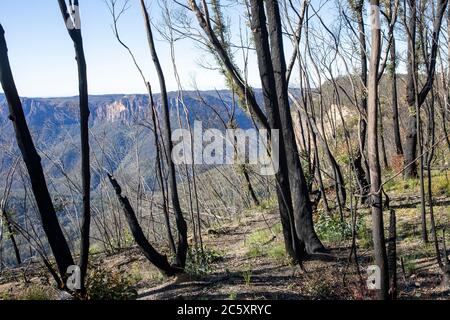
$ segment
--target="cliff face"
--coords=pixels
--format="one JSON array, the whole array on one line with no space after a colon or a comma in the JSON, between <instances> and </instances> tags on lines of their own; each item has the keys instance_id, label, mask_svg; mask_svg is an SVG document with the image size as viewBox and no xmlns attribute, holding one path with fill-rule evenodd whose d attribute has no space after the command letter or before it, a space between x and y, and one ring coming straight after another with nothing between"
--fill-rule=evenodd
<instances>
[{"instance_id":1,"label":"cliff face","mask_svg":"<svg viewBox=\"0 0 450 320\"><path fill-rule=\"evenodd\" d=\"M69 97L67 98L22 98L22 105L25 115L30 126L37 125L41 125L47 122L51 122L61 125L68 125L77 123L79 118L78 101L77 97ZM90 105L91 115L90 119L92 124L106 121L107 122L125 121L130 122L138 116L144 116L145 109L148 109L148 101L147 97L138 95L132 96L92 96L90 100ZM0 96L0 118L4 120L8 117L8 107L5 98Z\"/></svg>"},{"instance_id":2,"label":"cliff face","mask_svg":"<svg viewBox=\"0 0 450 320\"><path fill-rule=\"evenodd\" d=\"M133 175L134 171L136 147L140 150L143 163L147 166L143 175L149 179L153 179L154 173L151 167L155 153L152 135L148 127L151 122L149 100L146 95L106 95L102 96L90 96L89 101L91 114L90 119L91 145L92 159L105 159L109 171L120 169ZM79 145L79 114L77 97L65 98L22 98L23 109L35 143L42 156L42 162L45 169L55 182L65 178L61 171L61 165L65 172L77 179L80 162ZM184 92L184 105L177 100L177 93L169 93L170 110L172 129L179 127L180 120L185 126L187 120L191 123L196 120L203 121L205 129L210 128L216 128L223 129L221 118L227 122L231 110L226 110L225 106L230 109L233 101L230 91L219 92L202 92L202 97L207 104L200 102L196 92ZM9 165L13 163L15 157L5 150L14 150L15 154L19 155L12 125L8 118L9 112L5 97L0 93L0 181ZM236 106L235 111L235 118L241 128L246 129L252 126L252 122L242 110ZM98 180L97 173L93 171L93 188ZM160 96L155 94L154 99L159 109Z\"/></svg>"},{"instance_id":3,"label":"cliff face","mask_svg":"<svg viewBox=\"0 0 450 320\"><path fill-rule=\"evenodd\" d=\"M138 121L149 120L150 112L148 95L114 95L90 96L89 102L91 114L90 118L91 126L107 123L122 123L130 125ZM216 113L220 114L227 121L228 113L223 105L231 106L233 100L230 92L226 91L220 92L202 92L202 97L207 104L201 103L196 92L185 92L183 96L184 105L179 101L177 93L173 92L168 94L171 116L174 121L174 127L178 122L178 113L185 119L185 110L188 115L189 121L198 120L207 121L214 126L222 123ZM22 98L23 109L30 127L38 128L48 124L52 126L71 125L79 123L78 97L67 97L65 98ZM252 125L250 120L245 113L236 106L235 118L244 129ZM0 123L8 119L8 107L5 97L0 94ZM153 99L159 106L160 95L156 94ZM215 109L214 113L211 107Z\"/></svg>"}]
</instances>

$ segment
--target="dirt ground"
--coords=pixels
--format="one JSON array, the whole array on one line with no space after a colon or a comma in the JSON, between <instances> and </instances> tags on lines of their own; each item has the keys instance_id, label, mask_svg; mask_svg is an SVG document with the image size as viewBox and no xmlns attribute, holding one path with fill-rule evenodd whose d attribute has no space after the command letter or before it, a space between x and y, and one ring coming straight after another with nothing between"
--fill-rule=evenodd
<instances>
[{"instance_id":1,"label":"dirt ground","mask_svg":"<svg viewBox=\"0 0 450 320\"><path fill-rule=\"evenodd\" d=\"M111 270L117 270L136 279L137 299L146 300L169 299L299 299L373 299L373 293L367 289L366 281L367 277L366 268L373 263L370 249L358 248L358 269L354 260L349 261L351 243L350 239L337 242L324 242L329 250L328 254L310 257L303 264L303 268L290 265L282 249L282 240L279 228L279 214L274 208L248 211L234 221L226 222L219 228L210 228L204 235L204 245L207 250L218 253L220 257L207 266L207 271L191 276L187 275L176 279L165 279L145 258L136 247L112 256L99 256L94 259L96 264ZM441 276L435 260L432 245L424 245L420 240L416 206L413 199L400 199L390 204L397 210L398 228L398 286L400 299L450 299L450 291L441 286ZM27 270L10 271L7 275L3 274L0 283L0 298L6 294L10 297L24 288L24 276L30 283L49 288L48 276L30 266ZM447 198L436 199L436 212L437 220L446 224L450 219L450 212ZM364 218L370 224L370 216Z\"/></svg>"}]
</instances>

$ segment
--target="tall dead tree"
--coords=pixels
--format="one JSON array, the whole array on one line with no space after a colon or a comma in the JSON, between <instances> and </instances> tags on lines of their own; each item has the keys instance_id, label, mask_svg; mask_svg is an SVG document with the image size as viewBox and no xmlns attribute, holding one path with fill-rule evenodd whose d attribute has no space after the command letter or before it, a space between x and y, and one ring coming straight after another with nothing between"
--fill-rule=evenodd
<instances>
[{"instance_id":1,"label":"tall dead tree","mask_svg":"<svg viewBox=\"0 0 450 320\"><path fill-rule=\"evenodd\" d=\"M409 111L406 139L404 147L405 162L404 175L407 178L417 177L417 164L418 124L420 121L420 110L433 86L435 78L435 74L439 44L439 39L442 25L442 21L448 4L448 0L438 0L437 3L436 13L434 17L431 44L431 51L426 57L422 57L426 60L426 77L424 85L419 88L418 83L418 66L416 56L416 51L417 11L416 0L408 0L409 17L406 18L405 24L407 31L408 44L407 57L407 100ZM420 156L420 160L423 161L423 156Z\"/></svg>"},{"instance_id":2,"label":"tall dead tree","mask_svg":"<svg viewBox=\"0 0 450 320\"><path fill-rule=\"evenodd\" d=\"M365 152L367 129L367 83L368 79L367 52L366 36L364 16L364 0L349 0L349 5L353 12L357 20L358 30L359 53L360 57L360 92L359 111L360 115L359 128L359 145L354 160L354 166L360 189L362 203L366 201L369 190L369 186L370 174L363 169L367 165L367 160L364 153Z\"/></svg>"},{"instance_id":3,"label":"tall dead tree","mask_svg":"<svg viewBox=\"0 0 450 320\"><path fill-rule=\"evenodd\" d=\"M389 274L384 231L381 176L378 139L378 83L379 79L378 75L378 71L380 63L381 41L379 0L371 0L371 17L372 23L371 27L372 31L370 65L369 73L368 92L368 158L371 184L370 189L370 202L372 214L372 227L375 261L381 272L380 287L377 293L378 298L385 300L389 299Z\"/></svg>"},{"instance_id":4,"label":"tall dead tree","mask_svg":"<svg viewBox=\"0 0 450 320\"><path fill-rule=\"evenodd\" d=\"M268 118L264 113L258 104L252 89L244 80L239 71L221 44L211 25L212 21L209 15L208 6L205 0L201 1L202 5L202 10L195 0L188 0L189 8L193 11L197 18L199 24L205 33L208 41L208 45L212 46L217 52L217 56L221 59L223 66L233 78L237 91L246 103L246 107L249 109L250 113L263 129L271 129ZM291 188L291 192L296 194L296 200L300 200L293 203L293 212L296 222L299 226L296 225L297 236L300 240L305 242L306 249L310 253L322 251L324 247L317 236L312 221L312 209L309 200L309 196L308 192L304 193L303 184L297 183L302 180L301 173L293 160L290 167L288 167L290 179L298 180L294 185L295 189ZM287 155L289 153L297 154L292 146L285 145ZM280 93L276 93L275 99L278 99L278 94L284 94L281 90ZM272 61L271 55L267 57ZM280 44L279 43L271 45L276 46ZM290 231L285 230L287 234ZM286 194L286 198L290 197Z\"/></svg>"},{"instance_id":5,"label":"tall dead tree","mask_svg":"<svg viewBox=\"0 0 450 320\"><path fill-rule=\"evenodd\" d=\"M54 206L47 185L42 166L40 157L37 151L27 124L21 102L12 73L8 57L8 51L3 28L0 23L0 81L8 103L9 109L9 119L13 122L16 139L29 175L32 189L39 212L43 228L54 256L59 272L61 279L66 279L66 274L68 267L74 264L73 258L69 247L58 220Z\"/></svg>"},{"instance_id":6,"label":"tall dead tree","mask_svg":"<svg viewBox=\"0 0 450 320\"><path fill-rule=\"evenodd\" d=\"M154 248L149 242L146 237L139 223L135 213L127 197L122 195L122 189L116 179L112 175L108 174L108 178L116 193L119 202L125 214L126 219L130 228L132 234L136 242L148 260L153 264L163 273L167 276L172 276L183 271L175 266L171 266L168 261L167 257L161 254L157 251Z\"/></svg>"},{"instance_id":7,"label":"tall dead tree","mask_svg":"<svg viewBox=\"0 0 450 320\"><path fill-rule=\"evenodd\" d=\"M311 232L314 228L312 218L312 211L307 184L301 164L293 126L288 93L288 83L286 77L287 70L284 51L282 29L279 5L277 0L265 0L268 22L271 51L268 53L271 58L272 62L276 91L276 97L278 104L278 109L280 114L281 126L285 144L291 191L294 211L295 225L298 237L304 241L307 252L313 253L323 250L323 246L315 232Z\"/></svg>"},{"instance_id":8,"label":"tall dead tree","mask_svg":"<svg viewBox=\"0 0 450 320\"><path fill-rule=\"evenodd\" d=\"M390 64L388 68L388 72L390 77L391 85L391 98L392 118L393 130L395 146L395 151L397 156L403 156L403 149L401 139L398 105L397 75L397 55L395 33L395 24L397 20L398 10L395 6L399 4L393 4L393 2L389 0L385 1L386 11L387 11L385 15L387 21L390 26L388 36L391 41L389 51L389 60Z\"/></svg>"},{"instance_id":9,"label":"tall dead tree","mask_svg":"<svg viewBox=\"0 0 450 320\"><path fill-rule=\"evenodd\" d=\"M272 63L266 24L266 17L264 11L264 2L256 0L250 0L251 10L251 26L257 54L258 64L263 91L264 102L269 123L272 129L281 131L282 125L277 96L275 75ZM279 170L276 175L277 193L286 248L291 257L301 262L304 243L300 242L295 229L295 223L293 211L293 207L288 167L288 162L285 145L285 136L282 132L279 137L279 153L278 157L279 165ZM283 79L285 74L283 73Z\"/></svg>"},{"instance_id":10,"label":"tall dead tree","mask_svg":"<svg viewBox=\"0 0 450 320\"><path fill-rule=\"evenodd\" d=\"M163 127L163 140L166 145L166 158L169 175L168 179L168 183L172 207L175 213L176 224L178 232L178 242L176 256L176 265L184 269L188 248L187 229L187 225L182 212L178 194L176 172L174 163L171 158L173 147L173 143L171 137L170 108L168 100L167 92L164 74L156 50L154 42L150 19L144 0L140 1L146 29L148 43L151 55L158 77L160 88L162 105Z\"/></svg>"},{"instance_id":11,"label":"tall dead tree","mask_svg":"<svg viewBox=\"0 0 450 320\"><path fill-rule=\"evenodd\" d=\"M67 28L69 35L72 40L74 45L78 70L79 94L80 125L81 139L81 171L82 189L83 215L81 229L80 258L79 264L81 273L81 284L84 285L84 279L86 275L88 266L90 239L90 225L91 221L90 202L91 175L90 170L89 122L89 117L90 113L89 108L88 85L87 76L87 68L83 44L79 15L79 0L69 1L69 8L66 4L65 0L58 0L62 16Z\"/></svg>"}]
</instances>

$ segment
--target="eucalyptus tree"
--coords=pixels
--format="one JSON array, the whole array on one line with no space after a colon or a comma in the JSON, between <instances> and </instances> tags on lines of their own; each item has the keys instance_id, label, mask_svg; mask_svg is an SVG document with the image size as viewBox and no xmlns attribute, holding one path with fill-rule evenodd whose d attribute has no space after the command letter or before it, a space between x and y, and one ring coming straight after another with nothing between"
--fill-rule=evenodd
<instances>
[{"instance_id":1,"label":"eucalyptus tree","mask_svg":"<svg viewBox=\"0 0 450 320\"><path fill-rule=\"evenodd\" d=\"M32 189L40 215L43 228L54 256L59 273L58 277L55 279L59 285L63 286L67 277L67 271L70 266L74 265L74 261L69 246L59 223L49 190L47 186L46 180L41 162L41 158L37 151L26 120L22 105L15 83L10 65L7 46L4 34L4 28L0 25L0 81L8 103L10 113L9 118L13 123L17 142L30 178Z\"/></svg>"},{"instance_id":2,"label":"eucalyptus tree","mask_svg":"<svg viewBox=\"0 0 450 320\"><path fill-rule=\"evenodd\" d=\"M285 151L287 158L290 194L285 190L278 197L282 196L286 199L291 198L297 236L305 245L307 252L311 253L323 251L324 247L320 241L314 229L312 217L312 209L307 186L302 167L299 165L298 152L292 128L292 121L290 113L285 109L287 93L287 81L285 77L283 81L278 77L276 95L277 103L282 102L280 113L282 124L281 132L284 137ZM208 46L213 47L223 66L233 79L237 92L245 102L245 106L259 126L266 129L275 129L280 127L271 127L269 117L264 113L256 100L253 89L245 80L241 73L222 45L213 27L214 22L209 14L209 6L206 1L201 1L201 7L193 0L188 0L188 7L195 15L199 25L206 36ZM283 51L281 38L277 32L281 32L281 20L279 11L267 13L272 15L269 20L271 31L277 33L272 35L270 51L275 55L272 61L272 55L267 56L271 62L272 66L284 71L286 77L286 61L283 68ZM285 200L279 203L282 220L289 221L288 210L290 206ZM289 228L285 225L285 238L290 232ZM276 7L271 7L269 11L273 11ZM269 7L274 3L268 2Z\"/></svg>"},{"instance_id":3,"label":"eucalyptus tree","mask_svg":"<svg viewBox=\"0 0 450 320\"><path fill-rule=\"evenodd\" d=\"M90 196L91 188L90 156L89 133L89 114L90 116L89 104L87 70L87 65L84 50L79 11L79 0L69 1L68 7L65 0L58 0L63 20L66 25L69 35L73 42L75 49L76 59L78 70L79 92L80 125L81 141L81 169L83 213L81 232L80 257L79 263L81 274L81 282L84 286L84 279L86 276L88 265L90 241L91 207L91 200Z\"/></svg>"},{"instance_id":4,"label":"eucalyptus tree","mask_svg":"<svg viewBox=\"0 0 450 320\"><path fill-rule=\"evenodd\" d=\"M377 294L379 299L389 299L389 274L384 231L383 211L382 196L381 171L379 155L378 132L378 111L379 95L378 95L380 55L381 55L380 6L379 0L370 0L371 10L371 50L369 74L368 85L368 141L368 157L371 183L370 190L371 195L370 203L372 215L372 232L373 236L375 261L380 271L380 288L377 288Z\"/></svg>"}]
</instances>

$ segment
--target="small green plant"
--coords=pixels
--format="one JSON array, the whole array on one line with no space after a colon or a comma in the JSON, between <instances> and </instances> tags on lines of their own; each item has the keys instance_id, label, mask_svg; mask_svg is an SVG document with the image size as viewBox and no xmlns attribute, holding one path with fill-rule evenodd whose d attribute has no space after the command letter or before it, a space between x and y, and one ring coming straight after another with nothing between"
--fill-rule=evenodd
<instances>
[{"instance_id":1,"label":"small green plant","mask_svg":"<svg viewBox=\"0 0 450 320\"><path fill-rule=\"evenodd\" d=\"M268 251L268 257L269 257L274 260L278 261L282 261L286 260L287 256L287 254L285 248L284 243L280 242L276 242Z\"/></svg>"},{"instance_id":2,"label":"small green plant","mask_svg":"<svg viewBox=\"0 0 450 320\"><path fill-rule=\"evenodd\" d=\"M130 269L130 277L134 283L137 283L143 280L143 276L140 271L139 266L138 264L133 264Z\"/></svg>"},{"instance_id":3,"label":"small green plant","mask_svg":"<svg viewBox=\"0 0 450 320\"><path fill-rule=\"evenodd\" d=\"M97 267L91 271L88 275L86 283L87 294L89 300L131 300L136 297L137 293L134 287L135 283L131 277L112 270L107 270Z\"/></svg>"},{"instance_id":4,"label":"small green plant","mask_svg":"<svg viewBox=\"0 0 450 320\"><path fill-rule=\"evenodd\" d=\"M432 194L435 196L450 196L450 179L445 175L440 175L432 177L432 185L431 183L432 190Z\"/></svg>"},{"instance_id":5,"label":"small green plant","mask_svg":"<svg viewBox=\"0 0 450 320\"><path fill-rule=\"evenodd\" d=\"M238 296L236 292L231 292L228 297L228 300L237 300L237 296Z\"/></svg>"},{"instance_id":6,"label":"small green plant","mask_svg":"<svg viewBox=\"0 0 450 320\"><path fill-rule=\"evenodd\" d=\"M267 249L268 251L267 245L275 238L274 235L281 226L275 225L272 230L268 229L258 230L249 235L246 239L246 244L248 249L246 255L250 258L255 258L267 255Z\"/></svg>"},{"instance_id":7,"label":"small green plant","mask_svg":"<svg viewBox=\"0 0 450 320\"><path fill-rule=\"evenodd\" d=\"M321 214L316 224L316 230L320 238L326 241L333 242L338 242L352 238L352 226L351 222L345 220L341 221L340 217L335 215Z\"/></svg>"},{"instance_id":8,"label":"small green plant","mask_svg":"<svg viewBox=\"0 0 450 320\"><path fill-rule=\"evenodd\" d=\"M12 300L12 298L10 294L11 293L5 292L0 292L0 301L11 300Z\"/></svg>"},{"instance_id":9,"label":"small green plant","mask_svg":"<svg viewBox=\"0 0 450 320\"><path fill-rule=\"evenodd\" d=\"M249 265L242 273L242 274L244 281L245 285L248 286L251 284L252 276L252 271Z\"/></svg>"},{"instance_id":10,"label":"small green plant","mask_svg":"<svg viewBox=\"0 0 450 320\"><path fill-rule=\"evenodd\" d=\"M205 248L203 250L197 249L190 247L188 253L185 270L187 274L191 275L193 277L200 277L212 272L213 270L213 264L223 259L223 254L217 250Z\"/></svg>"},{"instance_id":11,"label":"small green plant","mask_svg":"<svg viewBox=\"0 0 450 320\"><path fill-rule=\"evenodd\" d=\"M326 298L331 296L333 292L332 293L332 289L327 282L322 279L318 276L314 276L307 281L305 285L306 290L307 290L312 297L320 299Z\"/></svg>"},{"instance_id":12,"label":"small green plant","mask_svg":"<svg viewBox=\"0 0 450 320\"><path fill-rule=\"evenodd\" d=\"M33 285L24 289L19 295L14 298L17 300L42 301L53 300L54 296L50 293L49 289L41 286Z\"/></svg>"},{"instance_id":13,"label":"small green plant","mask_svg":"<svg viewBox=\"0 0 450 320\"><path fill-rule=\"evenodd\" d=\"M405 272L409 275L410 275L414 274L417 268L417 265L413 259L410 259L405 262L404 263Z\"/></svg>"},{"instance_id":14,"label":"small green plant","mask_svg":"<svg viewBox=\"0 0 450 320\"><path fill-rule=\"evenodd\" d=\"M373 242L372 233L370 229L367 226L364 221L362 221L358 224L357 233L358 243L360 247L364 249L368 249L373 247Z\"/></svg>"},{"instance_id":15,"label":"small green plant","mask_svg":"<svg viewBox=\"0 0 450 320\"><path fill-rule=\"evenodd\" d=\"M159 272L156 272L151 274L150 279L156 283L159 284L163 283L165 280L165 279L164 275Z\"/></svg>"}]
</instances>

